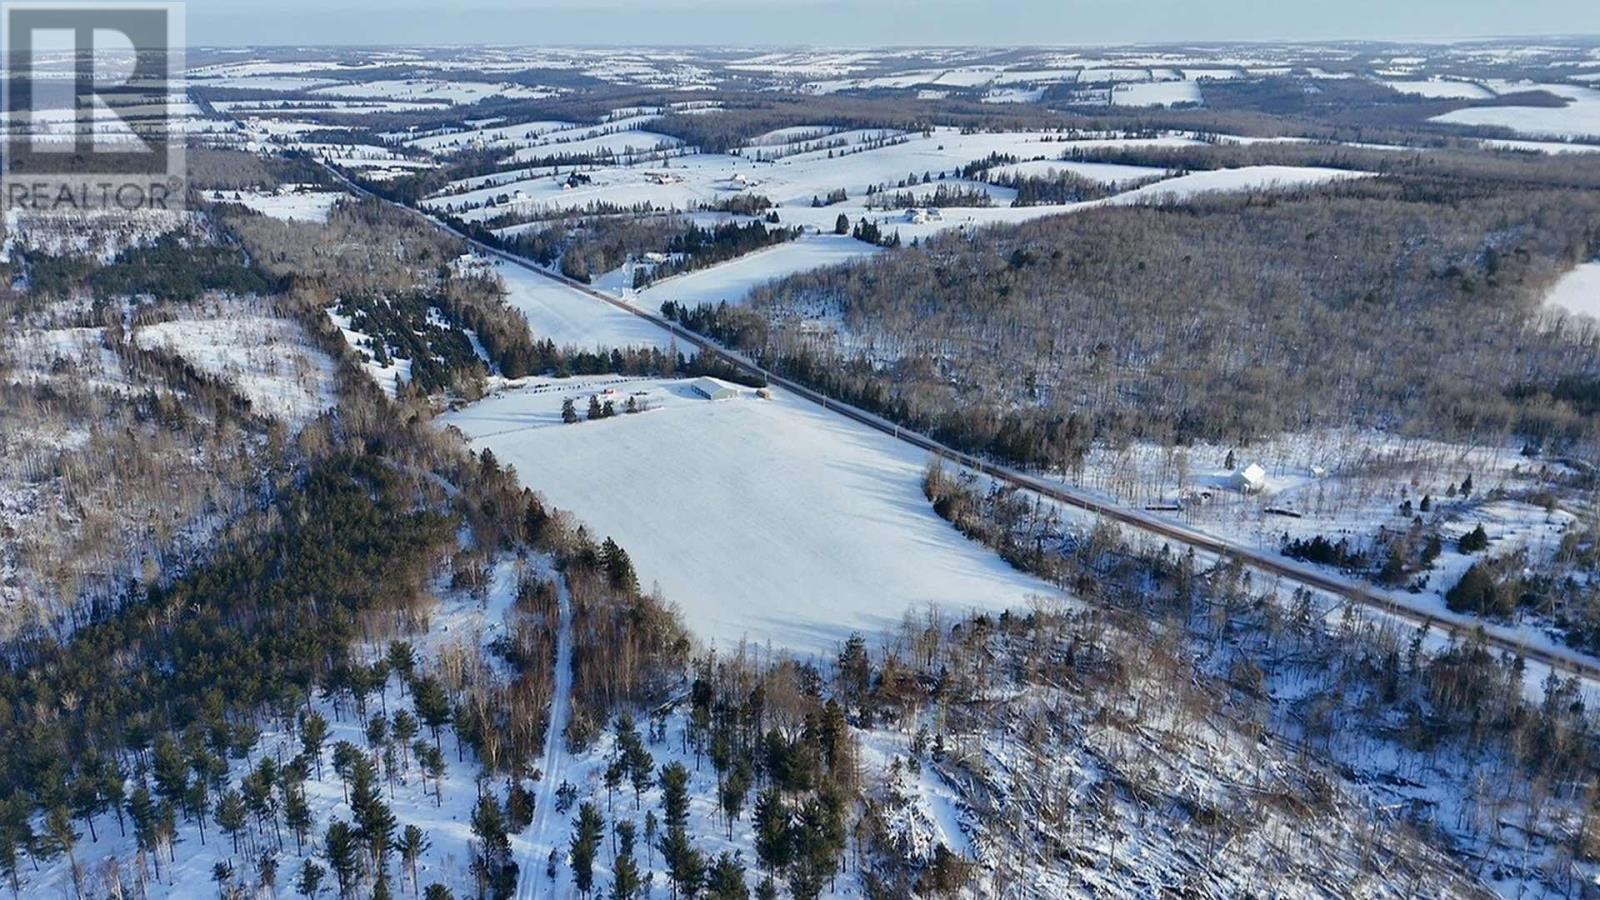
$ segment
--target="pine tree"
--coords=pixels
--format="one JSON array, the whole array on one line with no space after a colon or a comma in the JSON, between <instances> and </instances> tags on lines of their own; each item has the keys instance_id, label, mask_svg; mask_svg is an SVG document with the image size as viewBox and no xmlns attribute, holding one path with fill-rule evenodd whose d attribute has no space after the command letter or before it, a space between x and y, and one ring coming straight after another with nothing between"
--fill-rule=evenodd
<instances>
[{"instance_id":1,"label":"pine tree","mask_svg":"<svg viewBox=\"0 0 1600 900\"><path fill-rule=\"evenodd\" d=\"M686 827L688 816L688 793L687 789L689 773L682 763L674 762L660 768L659 785L663 793L662 802L665 826L669 829Z\"/></svg>"},{"instance_id":2,"label":"pine tree","mask_svg":"<svg viewBox=\"0 0 1600 900\"><path fill-rule=\"evenodd\" d=\"M430 841L423 830L413 824L408 824L403 831L397 845L404 866L410 877L414 894L418 892L417 862L421 855L426 852L430 845Z\"/></svg>"},{"instance_id":3,"label":"pine tree","mask_svg":"<svg viewBox=\"0 0 1600 900\"><path fill-rule=\"evenodd\" d=\"M319 892L326 871L312 859L306 859L303 864L296 882L296 888L300 893L308 898L315 898Z\"/></svg>"},{"instance_id":4,"label":"pine tree","mask_svg":"<svg viewBox=\"0 0 1600 900\"><path fill-rule=\"evenodd\" d=\"M635 845L636 839L634 822L619 819L613 829L619 848L616 852L613 867L613 882L610 896L612 900L631 900L642 892L644 885L635 856Z\"/></svg>"},{"instance_id":5,"label":"pine tree","mask_svg":"<svg viewBox=\"0 0 1600 900\"><path fill-rule=\"evenodd\" d=\"M328 735L328 725L326 719L318 713L314 712L302 716L300 723L302 751L315 762L318 780L322 780L322 767L321 752Z\"/></svg>"},{"instance_id":6,"label":"pine tree","mask_svg":"<svg viewBox=\"0 0 1600 900\"><path fill-rule=\"evenodd\" d=\"M592 893L594 887L593 864L604 834L604 823L598 811L591 802L585 802L580 806L579 814L574 823L574 832L570 841L570 854L575 886L586 897Z\"/></svg>"},{"instance_id":7,"label":"pine tree","mask_svg":"<svg viewBox=\"0 0 1600 900\"><path fill-rule=\"evenodd\" d=\"M850 233L850 222L846 214L840 213L835 222L834 233L837 235L844 235Z\"/></svg>"},{"instance_id":8,"label":"pine tree","mask_svg":"<svg viewBox=\"0 0 1600 900\"><path fill-rule=\"evenodd\" d=\"M725 852L720 855L712 866L706 880L706 897L710 900L749 900L750 892L744 880L744 867L729 853Z\"/></svg>"},{"instance_id":9,"label":"pine tree","mask_svg":"<svg viewBox=\"0 0 1600 900\"><path fill-rule=\"evenodd\" d=\"M704 856L693 847L684 827L669 825L659 844L670 881L673 887L673 897L693 897L699 890L705 871Z\"/></svg>"},{"instance_id":10,"label":"pine tree","mask_svg":"<svg viewBox=\"0 0 1600 900\"><path fill-rule=\"evenodd\" d=\"M324 855L335 875L341 897L348 895L353 885L359 862L358 836L350 825L338 819L333 819L324 834L323 847Z\"/></svg>"},{"instance_id":11,"label":"pine tree","mask_svg":"<svg viewBox=\"0 0 1600 900\"><path fill-rule=\"evenodd\" d=\"M768 788L759 795L752 814L752 825L755 835L755 847L758 859L769 873L777 872L787 866L790 858L789 828L789 813L777 788Z\"/></svg>"},{"instance_id":12,"label":"pine tree","mask_svg":"<svg viewBox=\"0 0 1600 900\"><path fill-rule=\"evenodd\" d=\"M602 417L603 412L597 395L591 395L589 399L589 403L586 415L587 420L596 420Z\"/></svg>"},{"instance_id":13,"label":"pine tree","mask_svg":"<svg viewBox=\"0 0 1600 900\"><path fill-rule=\"evenodd\" d=\"M563 401L562 410L562 419L564 423L569 424L577 423L580 419L575 407L575 404L572 398L567 398Z\"/></svg>"},{"instance_id":14,"label":"pine tree","mask_svg":"<svg viewBox=\"0 0 1600 900\"><path fill-rule=\"evenodd\" d=\"M240 791L230 789L221 795L218 801L215 814L215 821L219 828L231 839L234 853L239 853L239 838L247 823L247 809Z\"/></svg>"}]
</instances>

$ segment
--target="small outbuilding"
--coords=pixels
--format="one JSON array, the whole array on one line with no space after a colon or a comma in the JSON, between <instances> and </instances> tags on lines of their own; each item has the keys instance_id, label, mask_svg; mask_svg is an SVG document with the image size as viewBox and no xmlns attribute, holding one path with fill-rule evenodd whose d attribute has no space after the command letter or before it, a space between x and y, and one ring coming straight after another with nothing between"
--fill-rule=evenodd
<instances>
[{"instance_id":1,"label":"small outbuilding","mask_svg":"<svg viewBox=\"0 0 1600 900\"><path fill-rule=\"evenodd\" d=\"M730 385L709 377L701 377L694 380L691 384L691 388L698 394L706 399L715 401L733 399L738 396L738 390Z\"/></svg>"},{"instance_id":2,"label":"small outbuilding","mask_svg":"<svg viewBox=\"0 0 1600 900\"><path fill-rule=\"evenodd\" d=\"M1243 493L1258 493L1266 487L1267 474L1264 468L1258 464L1252 463L1235 471L1231 477L1232 486L1237 490Z\"/></svg>"}]
</instances>

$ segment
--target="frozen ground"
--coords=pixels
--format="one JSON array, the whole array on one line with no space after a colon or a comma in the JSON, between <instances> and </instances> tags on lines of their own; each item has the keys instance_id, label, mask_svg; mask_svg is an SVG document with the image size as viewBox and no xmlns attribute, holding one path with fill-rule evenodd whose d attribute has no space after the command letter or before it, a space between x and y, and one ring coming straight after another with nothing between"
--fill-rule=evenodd
<instances>
[{"instance_id":1,"label":"frozen ground","mask_svg":"<svg viewBox=\"0 0 1600 900\"><path fill-rule=\"evenodd\" d=\"M1542 138L1575 139L1600 137L1600 89L1560 84L1517 83L1498 86L1501 92L1544 90L1566 100L1566 105L1560 107L1526 106L1491 106L1460 109L1434 117L1431 121L1449 124L1501 127L1529 137Z\"/></svg>"},{"instance_id":2,"label":"frozen ground","mask_svg":"<svg viewBox=\"0 0 1600 900\"><path fill-rule=\"evenodd\" d=\"M657 582L699 638L728 649L742 639L804 652L829 652L852 630L872 631L895 625L908 609L931 603L957 610L1019 607L1052 588L1019 573L936 517L920 492L926 454L779 392L774 400L762 400L746 389L736 399L718 402L698 399L686 382L645 380L621 385L616 403L638 390L653 408L641 414L566 425L560 423L561 400L573 396L582 410L594 389L575 379L555 383L546 390L508 390L443 418L521 473L525 483L576 514L598 535L611 535L629 549L643 580Z\"/></svg>"},{"instance_id":3,"label":"frozen ground","mask_svg":"<svg viewBox=\"0 0 1600 900\"><path fill-rule=\"evenodd\" d=\"M1581 315L1600 320L1600 260L1579 265L1559 280L1546 298L1546 303L1577 315Z\"/></svg>"},{"instance_id":4,"label":"frozen ground","mask_svg":"<svg viewBox=\"0 0 1600 900\"><path fill-rule=\"evenodd\" d=\"M499 261L495 267L506 288L506 303L526 315L536 340L550 339L559 347L574 347L585 350L643 346L652 346L667 350L677 346L671 334L638 317L609 305L578 290L514 264ZM692 355L692 348L678 347L684 353Z\"/></svg>"},{"instance_id":5,"label":"frozen ground","mask_svg":"<svg viewBox=\"0 0 1600 900\"><path fill-rule=\"evenodd\" d=\"M300 328L293 321L254 314L242 308L243 304L223 301L209 309L197 309L173 321L138 327L132 338L143 348L161 347L184 358L202 372L228 380L259 411L295 427L335 405L333 362L311 344Z\"/></svg>"},{"instance_id":6,"label":"frozen ground","mask_svg":"<svg viewBox=\"0 0 1600 900\"><path fill-rule=\"evenodd\" d=\"M1027 161L994 167L990 172L991 177L1000 176L1050 177L1058 173L1069 173L1114 186L1153 177L1160 177L1167 174L1167 170L1156 167L1110 163L1080 162L1048 159Z\"/></svg>"},{"instance_id":7,"label":"frozen ground","mask_svg":"<svg viewBox=\"0 0 1600 900\"><path fill-rule=\"evenodd\" d=\"M525 180L502 182L456 193L437 194L424 203L433 208L452 208L468 221L482 220L506 212L506 199L517 212L583 208L595 202L623 205L642 203L684 210L718 203L737 193L759 193L783 207L786 215L839 188L847 192L851 203L863 202L868 186L894 186L911 175L953 175L963 166L998 152L1022 160L1058 158L1071 149L1097 150L1120 146L1179 146L1195 143L1185 136L1124 139L1099 137L1074 141L1075 135L1050 131L991 132L964 134L952 128L937 128L926 134L915 133L894 138L895 143L873 147L856 144L843 149L825 148L787 155L770 162L757 162L748 157L723 154L692 154L674 157L667 168L658 163L602 167L586 172L592 183L568 188L563 174L534 172ZM555 143L547 134L538 145L520 152L527 158L573 151L578 143ZM636 147L649 142L639 138L643 131L593 137ZM656 183L650 172L670 173L664 183Z\"/></svg>"},{"instance_id":8,"label":"frozen ground","mask_svg":"<svg viewBox=\"0 0 1600 900\"><path fill-rule=\"evenodd\" d=\"M1222 191L1267 190L1283 190L1320 184L1343 178L1362 177L1364 173L1332 168L1263 165L1195 172L1162 181L1126 192L1100 202L1110 204L1118 204L1187 199L1201 194Z\"/></svg>"},{"instance_id":9,"label":"frozen ground","mask_svg":"<svg viewBox=\"0 0 1600 900\"><path fill-rule=\"evenodd\" d=\"M335 191L310 190L296 185L286 185L275 191L213 192L212 200L240 203L251 209L273 218L288 221L301 221L325 223L334 205L345 194Z\"/></svg>"},{"instance_id":10,"label":"frozen ground","mask_svg":"<svg viewBox=\"0 0 1600 900\"><path fill-rule=\"evenodd\" d=\"M691 307L704 303L741 303L752 289L774 279L817 268L851 261L879 252L880 248L845 235L820 234L810 235L715 266L662 280L638 292L636 301L645 308L656 309L668 299Z\"/></svg>"},{"instance_id":11,"label":"frozen ground","mask_svg":"<svg viewBox=\"0 0 1600 900\"><path fill-rule=\"evenodd\" d=\"M1200 85L1192 81L1168 81L1160 82L1119 84L1110 92L1111 105L1146 107L1159 106L1163 107L1183 104L1198 105L1203 103Z\"/></svg>"},{"instance_id":12,"label":"frozen ground","mask_svg":"<svg viewBox=\"0 0 1600 900\"><path fill-rule=\"evenodd\" d=\"M1436 79L1428 80L1394 80L1383 82L1389 87L1400 93L1432 99L1485 99L1495 96L1493 92L1482 86L1471 82Z\"/></svg>"}]
</instances>

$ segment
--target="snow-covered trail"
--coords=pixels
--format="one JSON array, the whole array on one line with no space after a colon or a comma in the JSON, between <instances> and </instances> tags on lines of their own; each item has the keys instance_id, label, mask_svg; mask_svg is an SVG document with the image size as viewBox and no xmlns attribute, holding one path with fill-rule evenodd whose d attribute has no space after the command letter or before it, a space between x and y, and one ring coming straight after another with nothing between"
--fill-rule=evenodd
<instances>
[{"instance_id":1,"label":"snow-covered trail","mask_svg":"<svg viewBox=\"0 0 1600 900\"><path fill-rule=\"evenodd\" d=\"M536 791L533 820L523 839L528 848L521 863L517 893L518 900L530 900L541 895L541 879L545 878L545 865L550 851L564 845L565 821L556 811L556 794L568 765L568 754L564 736L570 717L572 680L572 618L570 594L564 577L557 580L560 611L555 664L554 686L544 752L540 761L541 777Z\"/></svg>"}]
</instances>

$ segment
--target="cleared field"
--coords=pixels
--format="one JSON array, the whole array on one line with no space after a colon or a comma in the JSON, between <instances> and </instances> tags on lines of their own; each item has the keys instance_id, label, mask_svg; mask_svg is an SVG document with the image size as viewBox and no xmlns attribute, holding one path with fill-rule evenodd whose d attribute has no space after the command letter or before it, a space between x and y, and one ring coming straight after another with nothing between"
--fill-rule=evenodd
<instances>
[{"instance_id":1,"label":"cleared field","mask_svg":"<svg viewBox=\"0 0 1600 900\"><path fill-rule=\"evenodd\" d=\"M636 390L654 407L642 414L562 425L559 410L564 397L578 398L581 410L597 386L574 380L501 394L443 418L472 438L475 449L488 448L558 506L574 510L596 535L612 535L629 550L644 584L657 583L697 636L726 648L744 639L802 653L829 652L852 631L894 627L907 610L933 604L953 610L1023 608L1030 596L1055 593L1048 585L1017 572L937 518L921 494L922 452L782 394L767 402L742 389L737 399L715 402L699 399L686 382L634 381L617 385L619 407Z\"/></svg>"},{"instance_id":2,"label":"cleared field","mask_svg":"<svg viewBox=\"0 0 1600 900\"><path fill-rule=\"evenodd\" d=\"M574 347L586 350L641 346L652 346L667 349L673 346L672 335L636 316L609 306L570 287L515 265L500 262L495 268L503 278L507 291L505 302L525 315L536 339L550 339L559 347Z\"/></svg>"},{"instance_id":3,"label":"cleared field","mask_svg":"<svg viewBox=\"0 0 1600 900\"><path fill-rule=\"evenodd\" d=\"M879 248L845 235L822 234L808 236L716 266L664 280L639 292L638 303L653 310L669 300L690 306L719 302L740 303L754 288L774 279L820 267L847 262L879 252Z\"/></svg>"}]
</instances>

